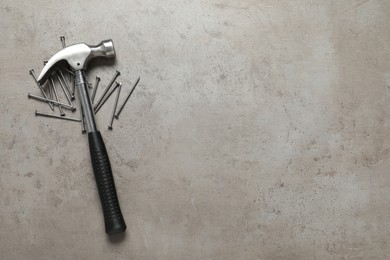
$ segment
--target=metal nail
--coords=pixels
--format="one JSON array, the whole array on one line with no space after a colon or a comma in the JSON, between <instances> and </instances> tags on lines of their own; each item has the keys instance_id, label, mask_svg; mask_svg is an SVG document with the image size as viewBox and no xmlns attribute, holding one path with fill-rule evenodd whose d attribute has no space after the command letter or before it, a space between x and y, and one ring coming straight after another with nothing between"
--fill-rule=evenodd
<instances>
[{"instance_id":1,"label":"metal nail","mask_svg":"<svg viewBox=\"0 0 390 260\"><path fill-rule=\"evenodd\" d=\"M103 99L111 87L114 83L116 79L120 74L120 72L118 71L116 71L113 77L105 89L103 93L100 97L99 99L94 106L94 109L96 109L100 104Z\"/></svg>"},{"instance_id":2,"label":"metal nail","mask_svg":"<svg viewBox=\"0 0 390 260\"><path fill-rule=\"evenodd\" d=\"M94 100L97 90L100 80L101 80L100 77L96 76L95 86L94 87L92 93L91 99L91 103L95 102L94 101Z\"/></svg>"},{"instance_id":3,"label":"metal nail","mask_svg":"<svg viewBox=\"0 0 390 260\"><path fill-rule=\"evenodd\" d=\"M65 36L60 36L60 38L62 45L63 50L66 46L65 40ZM69 73L69 82L73 81L72 80L72 77ZM74 90L72 93L73 97L74 95ZM69 65L68 68L70 68ZM73 72L72 74L74 75Z\"/></svg>"},{"instance_id":4,"label":"metal nail","mask_svg":"<svg viewBox=\"0 0 390 260\"><path fill-rule=\"evenodd\" d=\"M62 89L65 95L67 100L68 100L69 104L73 106L73 103L72 103L70 95L62 82L62 81L58 74L56 72L56 74L58 81L59 82Z\"/></svg>"},{"instance_id":5,"label":"metal nail","mask_svg":"<svg viewBox=\"0 0 390 260\"><path fill-rule=\"evenodd\" d=\"M112 94L120 84L121 83L116 82L115 86L111 89L111 90L102 101L100 105L95 109L94 108L95 115L98 112Z\"/></svg>"},{"instance_id":6,"label":"metal nail","mask_svg":"<svg viewBox=\"0 0 390 260\"><path fill-rule=\"evenodd\" d=\"M119 109L115 116L116 119L119 119L119 116L123 109L125 105L129 99L133 92L135 88L138 84L140 80L140 76L134 84L130 92Z\"/></svg>"},{"instance_id":7,"label":"metal nail","mask_svg":"<svg viewBox=\"0 0 390 260\"><path fill-rule=\"evenodd\" d=\"M50 81L49 82L48 84L50 85L48 85L49 99L54 99L53 96L53 92Z\"/></svg>"},{"instance_id":8,"label":"metal nail","mask_svg":"<svg viewBox=\"0 0 390 260\"><path fill-rule=\"evenodd\" d=\"M53 99L53 93L52 88L49 80L48 90L49 94L49 99ZM44 59L43 64L46 65L48 61L46 59L45 61Z\"/></svg>"},{"instance_id":9,"label":"metal nail","mask_svg":"<svg viewBox=\"0 0 390 260\"><path fill-rule=\"evenodd\" d=\"M52 104L57 106L60 105L64 108L67 109L74 111L76 110L76 108L67 104L53 100L47 99L48 98L43 98L39 96L34 95L30 93L28 93L28 97L42 102L51 102Z\"/></svg>"},{"instance_id":10,"label":"metal nail","mask_svg":"<svg viewBox=\"0 0 390 260\"><path fill-rule=\"evenodd\" d=\"M39 88L42 94L46 99L48 98L45 92L40 84L38 83L37 78L33 69L32 69L28 72L30 72L30 74L33 78L36 83L36 84ZM50 103L48 103L50 107L54 112L54 107L52 103L48 102Z\"/></svg>"},{"instance_id":11,"label":"metal nail","mask_svg":"<svg viewBox=\"0 0 390 260\"><path fill-rule=\"evenodd\" d=\"M62 48L65 48L66 46L65 40L65 36L60 36L60 40L62 44Z\"/></svg>"},{"instance_id":12,"label":"metal nail","mask_svg":"<svg viewBox=\"0 0 390 260\"><path fill-rule=\"evenodd\" d=\"M58 103L60 101L59 98L56 88L53 78L50 77L49 82L50 85L48 86L51 86L53 90L55 99ZM61 116L65 116L65 113L64 113L61 105L58 105L60 113Z\"/></svg>"},{"instance_id":13,"label":"metal nail","mask_svg":"<svg viewBox=\"0 0 390 260\"><path fill-rule=\"evenodd\" d=\"M65 69L66 71L73 76L74 76L74 72L73 72L70 70L66 68Z\"/></svg>"},{"instance_id":14,"label":"metal nail","mask_svg":"<svg viewBox=\"0 0 390 260\"><path fill-rule=\"evenodd\" d=\"M71 100L74 100L75 98L74 94L71 94L71 92L67 81L66 81L64 76L61 70L59 69L55 70L59 73L58 75L60 76L63 82L66 89L71 96Z\"/></svg>"},{"instance_id":15,"label":"metal nail","mask_svg":"<svg viewBox=\"0 0 390 260\"><path fill-rule=\"evenodd\" d=\"M117 106L121 90L122 85L121 82L117 88L117 94L115 102L113 109L110 123L108 127L109 131L110 130L114 129L112 128L114 119L114 117Z\"/></svg>"},{"instance_id":16,"label":"metal nail","mask_svg":"<svg viewBox=\"0 0 390 260\"><path fill-rule=\"evenodd\" d=\"M69 74L70 76L70 80L72 83L72 94L74 97L75 93L76 86L75 79L75 75L73 74L74 75Z\"/></svg>"},{"instance_id":17,"label":"metal nail","mask_svg":"<svg viewBox=\"0 0 390 260\"><path fill-rule=\"evenodd\" d=\"M71 121L80 122L80 119L67 117L60 116L52 114L50 114L39 112L36 109L35 114L37 116L41 116L60 119Z\"/></svg>"}]
</instances>

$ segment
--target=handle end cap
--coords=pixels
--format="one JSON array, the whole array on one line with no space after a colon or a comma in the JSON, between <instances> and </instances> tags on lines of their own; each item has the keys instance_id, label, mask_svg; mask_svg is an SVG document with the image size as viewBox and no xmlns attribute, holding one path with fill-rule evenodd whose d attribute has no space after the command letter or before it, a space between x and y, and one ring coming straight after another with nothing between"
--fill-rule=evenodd
<instances>
[{"instance_id":1,"label":"handle end cap","mask_svg":"<svg viewBox=\"0 0 390 260\"><path fill-rule=\"evenodd\" d=\"M121 233L125 232L125 231L127 227L124 221L120 219L116 219L118 220L113 220L109 223L106 223L106 232L108 235L112 235Z\"/></svg>"}]
</instances>

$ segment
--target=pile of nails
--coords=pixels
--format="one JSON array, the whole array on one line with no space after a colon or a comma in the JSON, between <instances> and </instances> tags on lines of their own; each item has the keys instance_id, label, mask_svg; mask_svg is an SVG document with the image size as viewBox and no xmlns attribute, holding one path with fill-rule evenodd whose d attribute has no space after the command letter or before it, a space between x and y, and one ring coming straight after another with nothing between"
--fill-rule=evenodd
<instances>
[{"instance_id":1,"label":"pile of nails","mask_svg":"<svg viewBox=\"0 0 390 260\"><path fill-rule=\"evenodd\" d=\"M63 110L68 110L74 113L76 109L72 101L75 101L75 86L74 73L66 66L62 66L57 68L52 72L51 76L44 85L40 85L37 80L37 77L33 69L29 71L39 89L42 95L43 96L34 95L28 92L28 97L39 101L47 103L51 110L55 112L55 106L58 107L59 115L51 113L46 113L35 110L35 115L77 122L81 122L82 133L86 132L83 112L80 108L80 118L68 117ZM121 73L117 70L111 80L105 88L103 92L96 102L94 101L101 78L97 76L93 87L89 82L87 87L92 88L90 95L91 102L95 114L99 111L114 92L116 91L116 97L114 105L108 126L109 131L113 129L114 118L119 119L119 116L140 80L140 77L136 80L131 89L131 90L118 109L118 103L120 96L122 84L116 81L116 80ZM58 82L65 98L66 98L67 103L62 102L60 99L60 95L57 89L56 81ZM60 37L63 49L66 47L65 40L65 36ZM47 61L43 61L45 66Z\"/></svg>"}]
</instances>

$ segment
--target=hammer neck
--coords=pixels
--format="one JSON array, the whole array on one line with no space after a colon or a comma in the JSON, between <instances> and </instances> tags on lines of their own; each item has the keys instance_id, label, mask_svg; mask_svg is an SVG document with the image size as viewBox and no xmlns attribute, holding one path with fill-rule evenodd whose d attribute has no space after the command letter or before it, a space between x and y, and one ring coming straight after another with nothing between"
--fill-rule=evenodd
<instances>
[{"instance_id":1,"label":"hammer neck","mask_svg":"<svg viewBox=\"0 0 390 260\"><path fill-rule=\"evenodd\" d=\"M85 119L86 125L86 129L88 133L92 132L96 132L97 130L94 117L94 113L92 107L91 101L88 93L86 80L85 79L85 75L83 70L76 70L75 73L75 84L79 94L79 97L81 106L81 110L82 108Z\"/></svg>"},{"instance_id":2,"label":"hammer neck","mask_svg":"<svg viewBox=\"0 0 390 260\"><path fill-rule=\"evenodd\" d=\"M85 79L85 71L81 69L82 70L76 70L75 73L75 84L77 85L81 84L85 84L87 83Z\"/></svg>"}]
</instances>

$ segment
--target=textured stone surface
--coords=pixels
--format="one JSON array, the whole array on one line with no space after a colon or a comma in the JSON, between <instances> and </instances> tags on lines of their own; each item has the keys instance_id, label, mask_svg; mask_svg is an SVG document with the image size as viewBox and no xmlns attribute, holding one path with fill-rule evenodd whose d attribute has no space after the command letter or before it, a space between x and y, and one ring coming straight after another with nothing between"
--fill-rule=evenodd
<instances>
[{"instance_id":1,"label":"textured stone surface","mask_svg":"<svg viewBox=\"0 0 390 260\"><path fill-rule=\"evenodd\" d=\"M390 259L390 254L390 30L390 0L307 1L274 0L126 1L5 1L0 2L0 76L1 80L0 101L0 259L313 259ZM60 49L60 35L65 35L68 43L84 42L94 44L108 38L114 39L118 57L115 64L94 64L87 75L91 82L97 74L102 77L101 88L108 82L116 69L122 72L123 94L127 93L137 76L142 76L140 84L111 132L107 129L113 99L96 116L110 155L122 209L128 226L125 236L110 239L105 235L101 209L90 163L86 135L81 135L79 123L34 117L35 109L50 112L48 105L27 99L27 92L40 94L27 70L34 68L39 74L43 61Z\"/></svg>"}]
</instances>

